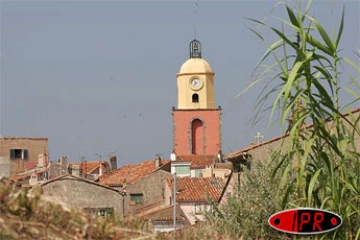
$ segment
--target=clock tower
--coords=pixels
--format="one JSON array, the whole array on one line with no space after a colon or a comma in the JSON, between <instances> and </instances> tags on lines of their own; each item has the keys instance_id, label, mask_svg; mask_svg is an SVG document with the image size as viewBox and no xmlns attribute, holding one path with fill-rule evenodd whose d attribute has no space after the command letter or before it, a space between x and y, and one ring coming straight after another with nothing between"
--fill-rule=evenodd
<instances>
[{"instance_id":1,"label":"clock tower","mask_svg":"<svg viewBox=\"0 0 360 240\"><path fill-rule=\"evenodd\" d=\"M173 109L173 149L176 155L213 155L218 154L221 149L221 133L220 128L221 108L215 108L214 74L208 62L202 58L201 43L197 40L190 41L190 57L181 67L177 76L178 107Z\"/></svg>"}]
</instances>

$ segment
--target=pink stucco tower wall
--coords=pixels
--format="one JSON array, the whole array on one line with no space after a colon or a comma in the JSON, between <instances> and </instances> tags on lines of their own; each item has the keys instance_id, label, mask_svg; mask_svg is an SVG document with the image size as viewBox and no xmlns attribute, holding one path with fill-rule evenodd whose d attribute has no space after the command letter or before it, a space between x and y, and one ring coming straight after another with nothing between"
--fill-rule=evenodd
<instances>
[{"instance_id":1,"label":"pink stucco tower wall","mask_svg":"<svg viewBox=\"0 0 360 240\"><path fill-rule=\"evenodd\" d=\"M200 109L196 110L190 109L173 109L172 116L173 114L173 149L177 155L189 155L193 154L202 155L216 155L221 149L221 108L216 109Z\"/></svg>"}]
</instances>

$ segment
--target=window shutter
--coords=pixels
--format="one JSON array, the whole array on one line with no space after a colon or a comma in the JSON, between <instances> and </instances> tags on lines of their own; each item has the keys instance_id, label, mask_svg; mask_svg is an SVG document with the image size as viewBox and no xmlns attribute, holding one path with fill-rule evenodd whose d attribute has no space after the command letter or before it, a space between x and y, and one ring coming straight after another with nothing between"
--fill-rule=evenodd
<instances>
[{"instance_id":1,"label":"window shutter","mask_svg":"<svg viewBox=\"0 0 360 240\"><path fill-rule=\"evenodd\" d=\"M10 149L10 159L15 159L15 149Z\"/></svg>"},{"instance_id":2,"label":"window shutter","mask_svg":"<svg viewBox=\"0 0 360 240\"><path fill-rule=\"evenodd\" d=\"M26 149L22 150L24 151L24 159L28 159L28 150Z\"/></svg>"}]
</instances>

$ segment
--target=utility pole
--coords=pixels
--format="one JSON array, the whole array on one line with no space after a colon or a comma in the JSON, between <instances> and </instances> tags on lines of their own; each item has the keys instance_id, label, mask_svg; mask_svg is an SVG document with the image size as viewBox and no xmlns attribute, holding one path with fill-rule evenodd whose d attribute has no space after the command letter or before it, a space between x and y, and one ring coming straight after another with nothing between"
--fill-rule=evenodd
<instances>
[{"instance_id":1,"label":"utility pole","mask_svg":"<svg viewBox=\"0 0 360 240\"><path fill-rule=\"evenodd\" d=\"M174 209L173 218L174 234L174 238L175 240L176 230L176 195L177 191L176 180L176 171L174 174L174 181L173 196L173 211Z\"/></svg>"}]
</instances>

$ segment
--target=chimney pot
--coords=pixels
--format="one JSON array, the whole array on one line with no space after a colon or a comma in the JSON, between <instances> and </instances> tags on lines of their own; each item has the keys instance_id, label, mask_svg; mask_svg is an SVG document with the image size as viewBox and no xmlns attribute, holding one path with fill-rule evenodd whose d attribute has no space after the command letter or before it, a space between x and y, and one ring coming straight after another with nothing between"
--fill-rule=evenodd
<instances>
[{"instance_id":1,"label":"chimney pot","mask_svg":"<svg viewBox=\"0 0 360 240\"><path fill-rule=\"evenodd\" d=\"M155 167L158 168L161 166L161 160L160 156L156 156L155 161Z\"/></svg>"},{"instance_id":2,"label":"chimney pot","mask_svg":"<svg viewBox=\"0 0 360 240\"><path fill-rule=\"evenodd\" d=\"M170 156L170 160L172 161L176 161L176 155L174 150L173 150Z\"/></svg>"}]
</instances>

